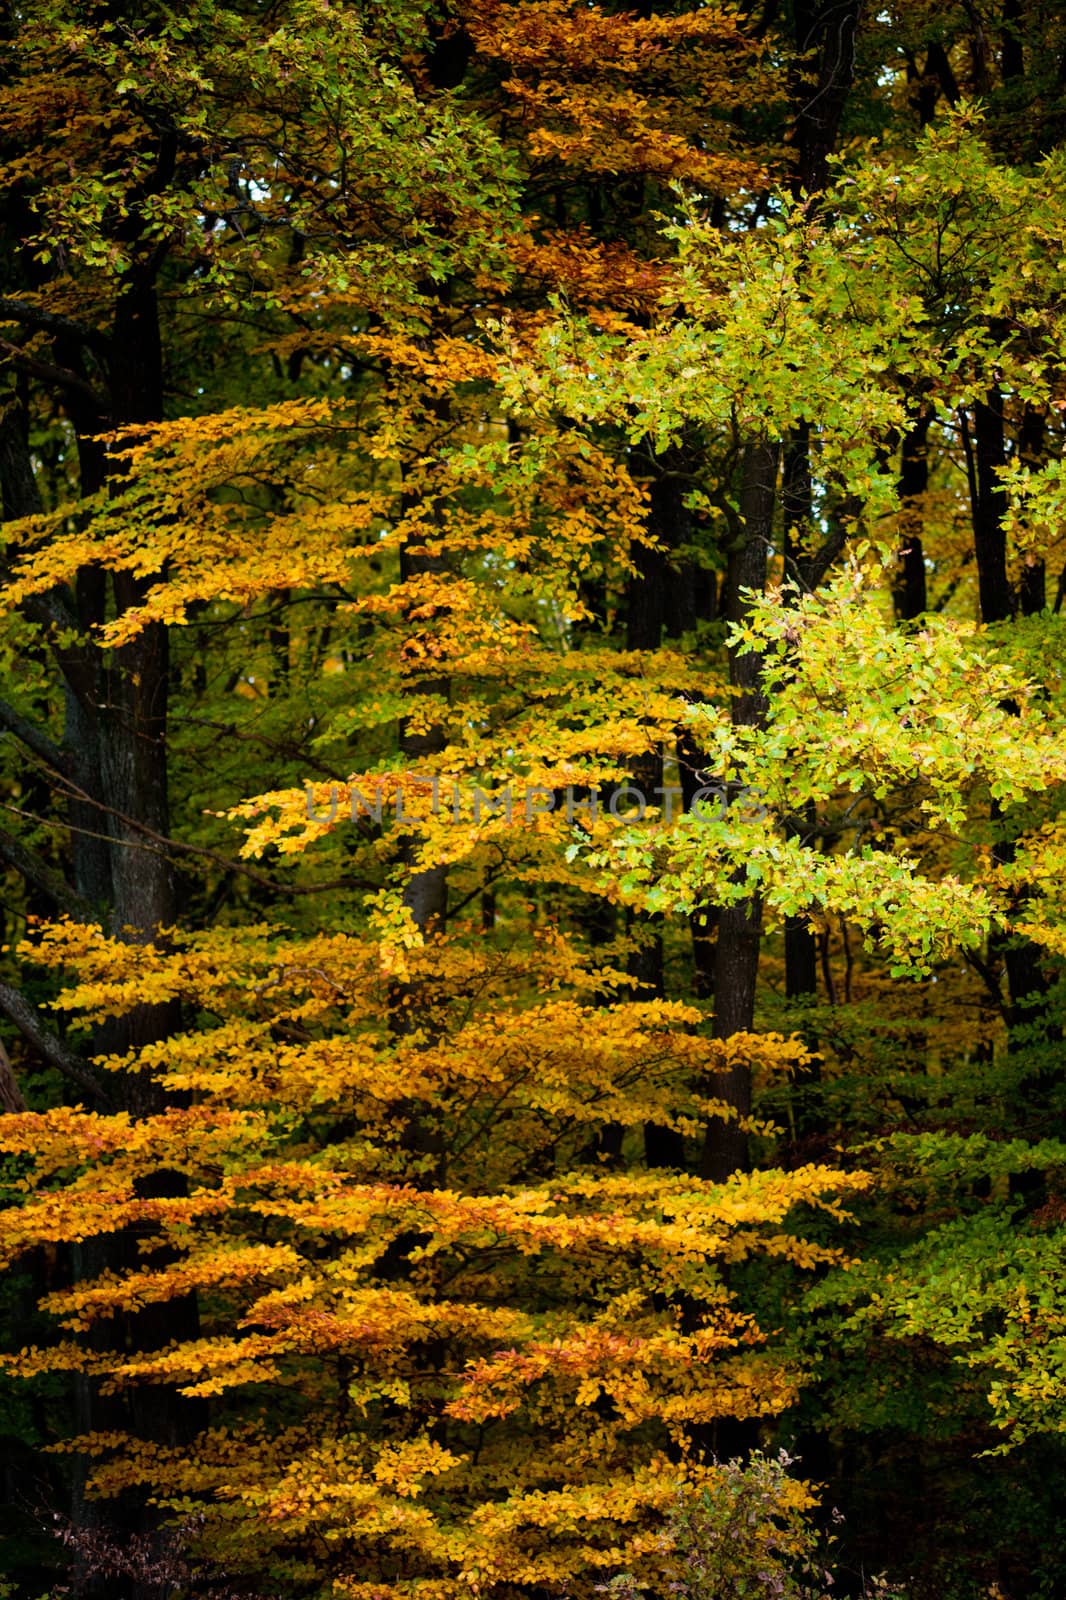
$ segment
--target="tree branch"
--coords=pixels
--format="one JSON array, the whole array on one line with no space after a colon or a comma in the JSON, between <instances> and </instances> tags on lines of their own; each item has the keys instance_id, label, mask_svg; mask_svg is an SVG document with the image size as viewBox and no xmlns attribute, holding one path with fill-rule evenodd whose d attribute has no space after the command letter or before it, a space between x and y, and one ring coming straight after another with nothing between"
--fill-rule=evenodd
<instances>
[{"instance_id":1,"label":"tree branch","mask_svg":"<svg viewBox=\"0 0 1066 1600\"><path fill-rule=\"evenodd\" d=\"M820 586L829 570L837 560L847 543L850 531L846 525L839 524L832 531L815 554L807 559L794 560L789 563L805 592L814 593Z\"/></svg>"},{"instance_id":2,"label":"tree branch","mask_svg":"<svg viewBox=\"0 0 1066 1600\"><path fill-rule=\"evenodd\" d=\"M110 418L110 405L107 397L101 394L88 382L69 370L28 355L16 345L0 338L0 349L17 367L49 384L81 394L88 399L97 415L102 419Z\"/></svg>"},{"instance_id":3,"label":"tree branch","mask_svg":"<svg viewBox=\"0 0 1066 1600\"><path fill-rule=\"evenodd\" d=\"M22 844L15 836L0 827L0 859L6 860L22 877L54 901L58 908L78 919L83 919L90 915L90 907L59 873L55 872L35 853Z\"/></svg>"},{"instance_id":4,"label":"tree branch","mask_svg":"<svg viewBox=\"0 0 1066 1600\"><path fill-rule=\"evenodd\" d=\"M18 991L6 984L0 982L0 1008L42 1059L93 1097L95 1101L107 1103L108 1097L100 1084L76 1054L56 1035L45 1028L35 1010Z\"/></svg>"},{"instance_id":5,"label":"tree branch","mask_svg":"<svg viewBox=\"0 0 1066 1600\"><path fill-rule=\"evenodd\" d=\"M69 771L70 764L63 750L5 701L0 700L0 728L10 732L48 766L65 776Z\"/></svg>"},{"instance_id":6,"label":"tree branch","mask_svg":"<svg viewBox=\"0 0 1066 1600\"><path fill-rule=\"evenodd\" d=\"M210 861L228 872L241 875L260 886L285 897L317 894L344 888L366 890L379 887L374 881L359 877L346 877L311 885L287 885L253 868L243 861L231 859L216 851L162 834L140 821L99 800L67 778L55 790L69 799L79 800L142 836L144 842L118 837L113 833L96 832L68 823L56 824L43 817L1 801L4 810L41 825L64 827L83 836L105 839L110 845L157 854L179 852Z\"/></svg>"},{"instance_id":7,"label":"tree branch","mask_svg":"<svg viewBox=\"0 0 1066 1600\"><path fill-rule=\"evenodd\" d=\"M44 593L27 595L20 606L30 620L44 627L70 632L78 632L78 622L73 609L56 585Z\"/></svg>"},{"instance_id":8,"label":"tree branch","mask_svg":"<svg viewBox=\"0 0 1066 1600\"><path fill-rule=\"evenodd\" d=\"M8 1113L17 1114L26 1110L26 1104L23 1098L7 1051L0 1042L0 1110Z\"/></svg>"},{"instance_id":9,"label":"tree branch","mask_svg":"<svg viewBox=\"0 0 1066 1600\"><path fill-rule=\"evenodd\" d=\"M13 321L32 328L68 337L101 354L106 354L111 346L107 336L74 320L20 300L0 296L0 321Z\"/></svg>"},{"instance_id":10,"label":"tree branch","mask_svg":"<svg viewBox=\"0 0 1066 1600\"><path fill-rule=\"evenodd\" d=\"M1001 980L990 964L972 950L963 950L962 955L966 963L981 979L996 1008L1006 1023L1011 1020L1011 1010L1003 994Z\"/></svg>"}]
</instances>

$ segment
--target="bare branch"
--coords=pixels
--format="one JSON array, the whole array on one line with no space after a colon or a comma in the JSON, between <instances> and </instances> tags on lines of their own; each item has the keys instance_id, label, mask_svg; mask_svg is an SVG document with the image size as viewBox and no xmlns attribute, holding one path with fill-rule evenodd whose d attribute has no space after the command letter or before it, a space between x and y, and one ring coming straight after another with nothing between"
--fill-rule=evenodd
<instances>
[{"instance_id":1,"label":"bare branch","mask_svg":"<svg viewBox=\"0 0 1066 1600\"><path fill-rule=\"evenodd\" d=\"M0 414L0 516L7 521L40 514L43 509L27 438L27 421L23 408L8 406ZM43 626L76 632L77 622L74 607L63 595L57 585L43 593L28 596L21 604L27 615ZM0 576L7 576L6 562Z\"/></svg>"},{"instance_id":2,"label":"bare branch","mask_svg":"<svg viewBox=\"0 0 1066 1600\"><path fill-rule=\"evenodd\" d=\"M43 1060L77 1085L98 1102L106 1102L108 1098L102 1087L80 1058L60 1038L45 1027L36 1011L19 991L4 983L0 983L0 1010L4 1013Z\"/></svg>"},{"instance_id":3,"label":"bare branch","mask_svg":"<svg viewBox=\"0 0 1066 1600\"><path fill-rule=\"evenodd\" d=\"M806 585L811 593L819 588L827 573L839 557L847 542L850 531L846 524L839 524L832 532L808 563L805 575Z\"/></svg>"},{"instance_id":4,"label":"bare branch","mask_svg":"<svg viewBox=\"0 0 1066 1600\"><path fill-rule=\"evenodd\" d=\"M106 354L111 346L107 336L74 320L20 300L0 296L0 321L14 321L28 327L69 338L101 354Z\"/></svg>"},{"instance_id":5,"label":"bare branch","mask_svg":"<svg viewBox=\"0 0 1066 1600\"><path fill-rule=\"evenodd\" d=\"M0 802L4 810L42 826L61 826L71 833L105 840L109 845L156 854L179 852L210 861L230 873L238 874L266 889L286 897L319 894L345 888L365 890L379 887L372 879L350 876L310 885L286 884L252 868L247 863L224 856L219 852L162 834L136 819L102 802L69 780L62 780L55 790L67 798L79 800L142 836L144 843L134 839L117 837L114 832L96 832L67 822L60 824L6 802Z\"/></svg>"},{"instance_id":6,"label":"bare branch","mask_svg":"<svg viewBox=\"0 0 1066 1600\"><path fill-rule=\"evenodd\" d=\"M78 919L83 919L90 915L90 906L61 875L53 870L35 853L22 844L15 836L0 827L0 859L6 860L25 880L53 900L59 909Z\"/></svg>"},{"instance_id":7,"label":"bare branch","mask_svg":"<svg viewBox=\"0 0 1066 1600\"><path fill-rule=\"evenodd\" d=\"M0 729L5 729L17 738L42 761L57 772L65 774L69 771L70 762L59 746L5 701L0 700Z\"/></svg>"},{"instance_id":8,"label":"bare branch","mask_svg":"<svg viewBox=\"0 0 1066 1600\"><path fill-rule=\"evenodd\" d=\"M993 967L974 951L964 949L961 953L966 963L981 979L987 992L1004 1021L1009 1023L1011 1019L1011 1010L1004 996L1000 976Z\"/></svg>"},{"instance_id":9,"label":"bare branch","mask_svg":"<svg viewBox=\"0 0 1066 1600\"><path fill-rule=\"evenodd\" d=\"M88 382L70 370L28 355L16 345L9 341L0 339L0 351L21 370L59 388L75 392L88 399L98 416L107 419L110 415L109 401Z\"/></svg>"}]
</instances>

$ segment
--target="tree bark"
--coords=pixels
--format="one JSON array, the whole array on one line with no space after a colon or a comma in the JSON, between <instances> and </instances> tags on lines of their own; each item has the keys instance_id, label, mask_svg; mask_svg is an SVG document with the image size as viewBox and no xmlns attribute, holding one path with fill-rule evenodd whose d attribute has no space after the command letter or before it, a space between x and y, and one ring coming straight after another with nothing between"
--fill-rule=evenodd
<instances>
[{"instance_id":1,"label":"tree bark","mask_svg":"<svg viewBox=\"0 0 1066 1600\"><path fill-rule=\"evenodd\" d=\"M766 441L750 441L744 449L740 498L742 536L731 554L728 576L728 607L731 620L742 622L750 606L742 591L761 593L765 586L773 520L779 447ZM721 909L716 950L714 1036L723 1040L752 1029L761 937L762 903L757 895ZM711 1119L706 1128L701 1166L703 1176L719 1182L749 1167L748 1138L740 1123L751 1111L751 1069L739 1063L714 1081L712 1091L722 1098L734 1113L729 1120ZM730 648L730 678L734 693L732 719L735 726L758 727L765 719L766 703L761 684L762 661L757 652L744 654Z\"/></svg>"},{"instance_id":2,"label":"tree bark","mask_svg":"<svg viewBox=\"0 0 1066 1600\"><path fill-rule=\"evenodd\" d=\"M1046 420L1043 412L1027 404L1024 410L1018 436L1018 454L1022 463L1034 471L1040 468L1046 447ZM1019 585L1019 599L1022 615L1037 615L1047 607L1046 582L1046 566L1043 557L1026 559Z\"/></svg>"},{"instance_id":3,"label":"tree bark","mask_svg":"<svg viewBox=\"0 0 1066 1600\"><path fill-rule=\"evenodd\" d=\"M1006 538L1003 520L1005 497L995 470L1007 459L1002 396L993 390L975 406L973 447L968 447L975 554L977 563L981 620L986 624L1006 621L1016 614L1016 601L1008 580ZM1049 985L1038 949L1028 941L1014 938L990 940L990 967L995 966L995 957L1001 954L1010 997L1008 1049L1028 1049L1027 1041L1016 1032L1039 1021L1045 1010ZM1043 439L1043 419L1023 418L1018 447L1032 467L1038 465ZM994 859L1005 866L1016 858L1016 839L1007 836L994 846ZM1029 584L1029 604L1033 606L1040 597L1040 585L1035 578ZM1042 1088L1039 1070L1029 1082L1029 1094L1039 1097ZM990 813L994 824L1002 821L1001 807L993 800ZM1011 702L1006 709L1017 710Z\"/></svg>"},{"instance_id":4,"label":"tree bark","mask_svg":"<svg viewBox=\"0 0 1066 1600\"><path fill-rule=\"evenodd\" d=\"M974 494L972 500L972 520L982 622L989 624L1009 619L1015 614L1015 601L1008 578L1003 514L1005 505L1003 487L997 472L1006 462L1005 433L1002 395L993 387L974 407Z\"/></svg>"},{"instance_id":5,"label":"tree bark","mask_svg":"<svg viewBox=\"0 0 1066 1600\"><path fill-rule=\"evenodd\" d=\"M923 615L928 608L925 560L922 539L924 497L928 489L929 473L927 445L931 415L923 409L901 440L899 483L900 510L899 563L894 593L897 617L903 621L911 621Z\"/></svg>"},{"instance_id":6,"label":"tree bark","mask_svg":"<svg viewBox=\"0 0 1066 1600\"><path fill-rule=\"evenodd\" d=\"M817 195L826 187L829 157L835 149L840 122L854 78L856 40L862 12L862 0L800 2L794 6L794 37L800 57L817 50L817 75L797 78L792 91L798 107L792 132L796 155L793 174L793 189L796 194Z\"/></svg>"},{"instance_id":7,"label":"tree bark","mask_svg":"<svg viewBox=\"0 0 1066 1600\"><path fill-rule=\"evenodd\" d=\"M807 589L811 579L809 544L813 530L813 493L810 460L810 425L805 422L800 424L784 448L782 470L782 521L785 574ZM787 998L798 1000L817 992L817 946L809 921L804 915L791 915L785 918L784 940ZM792 838L802 830L789 827Z\"/></svg>"},{"instance_id":8,"label":"tree bark","mask_svg":"<svg viewBox=\"0 0 1066 1600\"><path fill-rule=\"evenodd\" d=\"M108 612L106 576L90 566L77 575L69 604L84 642L73 646L52 640L65 691L64 757L77 794L70 806L74 891L97 911L115 937L147 946L155 945L177 917L172 868L167 847L152 844L143 829L165 839L169 834L167 731L169 661L167 628L153 623L128 643L106 652L87 638ZM149 251L114 304L111 330L104 344L108 389L102 406L93 405L87 384L64 397L77 436L83 495L93 494L117 477L96 438L105 428L152 423L163 418L163 366L155 288L158 254ZM114 1397L101 1396L94 1382L85 1382L78 1405L92 1429L134 1426L145 1438L178 1448L188 1443L203 1423L204 1406L163 1385ZM195 1295L126 1316L115 1328L100 1331L101 1347L149 1351L197 1333L198 1313ZM93 1049L103 1053L123 1053L166 1038L181 1022L179 1006L168 1003L142 1005L98 1028ZM140 1260L135 1228L89 1243L80 1252L79 1274L129 1270ZM137 1117L163 1110L169 1098L150 1077L135 1073L115 1080L115 1098ZM119 1539L131 1533L155 1538L159 1518L133 1492L109 1508L105 1519ZM108 1600L150 1600L155 1588L133 1577L117 1582L80 1572L74 1582L80 1597L108 1593ZM144 601L145 583L118 572L110 579L113 614L119 616ZM162 1169L138 1185L144 1198L177 1196L184 1192L185 1178ZM85 1505L81 1480L74 1483L75 1520L100 1525L101 1514ZM82 351L72 346L61 351L66 369L79 371Z\"/></svg>"},{"instance_id":9,"label":"tree bark","mask_svg":"<svg viewBox=\"0 0 1066 1600\"><path fill-rule=\"evenodd\" d=\"M632 552L637 571L628 581L626 593L626 649L632 651L655 651L661 648L670 610L681 612L676 603L670 607L679 587L677 561L672 556L684 541L688 522L680 474L682 463L678 450L667 452L651 481L648 531L657 545L638 544ZM626 971L637 982L634 999L663 998L665 987L661 916L630 912L626 930L637 935L626 959ZM648 1122L644 1129L645 1160L649 1167L684 1167L684 1139L675 1129ZM657 751L647 751L634 765L630 781L654 805L656 790L661 790L664 777L663 759Z\"/></svg>"}]
</instances>

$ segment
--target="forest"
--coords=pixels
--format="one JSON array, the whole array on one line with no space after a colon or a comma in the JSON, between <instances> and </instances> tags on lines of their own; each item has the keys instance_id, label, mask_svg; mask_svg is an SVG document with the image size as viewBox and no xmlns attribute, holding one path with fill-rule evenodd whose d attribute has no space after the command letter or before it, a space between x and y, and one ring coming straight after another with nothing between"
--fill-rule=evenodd
<instances>
[{"instance_id":1,"label":"forest","mask_svg":"<svg viewBox=\"0 0 1066 1600\"><path fill-rule=\"evenodd\" d=\"M0 26L0 1597L40 1600L1064 1600L1066 1560L1066 7L1036 0L10 0Z\"/></svg>"}]
</instances>

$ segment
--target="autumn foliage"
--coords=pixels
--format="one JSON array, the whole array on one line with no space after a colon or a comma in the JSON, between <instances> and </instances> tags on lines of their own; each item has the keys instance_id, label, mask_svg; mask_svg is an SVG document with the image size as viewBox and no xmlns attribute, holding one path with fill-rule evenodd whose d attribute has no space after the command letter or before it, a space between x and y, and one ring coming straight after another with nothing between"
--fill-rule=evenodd
<instances>
[{"instance_id":1,"label":"autumn foliage","mask_svg":"<svg viewBox=\"0 0 1066 1600\"><path fill-rule=\"evenodd\" d=\"M4 1533L17 1596L551 1600L853 1595L1051 1600L1063 1578L1053 1490L1064 1428L1062 966L1066 943L1062 642L1066 264L1059 25L1024 0L977 24L970 9L522 4L202 4L127 12L85 0L52 0L3 24L0 472L4 944L0 1114L1 1405L24 1472Z\"/></svg>"}]
</instances>

